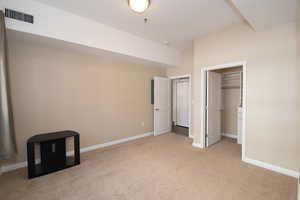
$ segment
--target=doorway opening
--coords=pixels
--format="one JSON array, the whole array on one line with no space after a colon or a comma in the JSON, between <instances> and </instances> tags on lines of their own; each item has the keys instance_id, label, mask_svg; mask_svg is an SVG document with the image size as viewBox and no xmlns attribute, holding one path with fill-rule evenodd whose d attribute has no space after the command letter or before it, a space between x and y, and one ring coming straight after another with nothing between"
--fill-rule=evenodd
<instances>
[{"instance_id":1,"label":"doorway opening","mask_svg":"<svg viewBox=\"0 0 300 200\"><path fill-rule=\"evenodd\" d=\"M203 133L203 147L206 148L220 141L225 138L242 145L242 159L244 158L245 152L245 133L246 95L246 65L245 61L240 63L228 64L204 68L201 73L203 82L202 89L202 100L203 104L202 109L203 118L202 123Z\"/></svg>"},{"instance_id":2,"label":"doorway opening","mask_svg":"<svg viewBox=\"0 0 300 200\"><path fill-rule=\"evenodd\" d=\"M189 117L190 111L190 81L190 77L189 76L185 76L183 77L175 77L171 78L171 114L172 132L183 135L190 137L189 131L190 129L190 115Z\"/></svg>"},{"instance_id":3,"label":"doorway opening","mask_svg":"<svg viewBox=\"0 0 300 200\"><path fill-rule=\"evenodd\" d=\"M188 75L179 76L173 77L154 77L152 83L152 96L151 100L153 105L154 113L154 136L156 136L173 131L176 133L187 135L187 136L192 138L191 121L191 99L192 78L190 74Z\"/></svg>"}]
</instances>

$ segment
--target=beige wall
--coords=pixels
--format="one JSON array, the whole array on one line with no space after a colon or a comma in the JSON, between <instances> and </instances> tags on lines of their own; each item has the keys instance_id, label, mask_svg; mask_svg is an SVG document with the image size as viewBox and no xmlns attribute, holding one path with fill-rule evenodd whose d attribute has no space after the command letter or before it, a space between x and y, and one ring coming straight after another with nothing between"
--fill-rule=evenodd
<instances>
[{"instance_id":1,"label":"beige wall","mask_svg":"<svg viewBox=\"0 0 300 200\"><path fill-rule=\"evenodd\" d=\"M193 70L193 61L194 63L193 54L193 46L190 47L186 49L181 52L181 62L180 66L172 68L168 68L166 74L167 72L167 76L177 76L189 74L192 74Z\"/></svg>"},{"instance_id":2,"label":"beige wall","mask_svg":"<svg viewBox=\"0 0 300 200\"><path fill-rule=\"evenodd\" d=\"M193 64L194 60L193 58L194 54L193 53L194 49L192 45L191 47L187 48L181 52L181 62L180 66L172 68L167 68L166 73L168 77L176 76L180 76L190 74L191 76L191 81L193 78ZM192 121L190 121L190 125L191 135L189 136L193 137L192 134ZM193 87L193 83L191 87L192 89ZM191 113L193 113L193 110L191 110Z\"/></svg>"},{"instance_id":3,"label":"beige wall","mask_svg":"<svg viewBox=\"0 0 300 200\"><path fill-rule=\"evenodd\" d=\"M237 111L240 104L240 89L235 88L231 88L229 89L223 89L222 92L223 109L222 110L222 133L237 135Z\"/></svg>"},{"instance_id":4,"label":"beige wall","mask_svg":"<svg viewBox=\"0 0 300 200\"><path fill-rule=\"evenodd\" d=\"M150 102L150 81L153 76L165 76L165 69L143 64L136 64L132 62L103 57L69 49L58 48L50 45L31 41L17 41L9 36L9 56L13 107L18 151L17 160L24 160L26 150L25 145L28 138L34 134L69 129L78 131L81 135L81 147L104 143L110 141L146 133L153 131L153 111Z\"/></svg>"},{"instance_id":5,"label":"beige wall","mask_svg":"<svg viewBox=\"0 0 300 200\"><path fill-rule=\"evenodd\" d=\"M250 27L245 24L237 25L230 27L220 32L196 39L194 45L194 58L195 66L193 74L194 80L193 98L194 102L193 109L193 132L196 144L202 142L200 122L201 117L200 108L200 90L201 86L200 73L200 67L210 66L241 61L247 61L247 99L246 154L247 157L294 170L300 170L300 145L300 50L300 25L296 23L292 23L279 27L262 32L255 32Z\"/></svg>"}]
</instances>

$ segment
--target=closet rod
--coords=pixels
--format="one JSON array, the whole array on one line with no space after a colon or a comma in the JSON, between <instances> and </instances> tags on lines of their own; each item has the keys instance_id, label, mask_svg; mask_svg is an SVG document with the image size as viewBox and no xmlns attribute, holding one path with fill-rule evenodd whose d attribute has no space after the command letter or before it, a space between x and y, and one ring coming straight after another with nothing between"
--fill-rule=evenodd
<instances>
[{"instance_id":1,"label":"closet rod","mask_svg":"<svg viewBox=\"0 0 300 200\"><path fill-rule=\"evenodd\" d=\"M240 86L225 86L223 87L221 88L223 89L240 89Z\"/></svg>"}]
</instances>

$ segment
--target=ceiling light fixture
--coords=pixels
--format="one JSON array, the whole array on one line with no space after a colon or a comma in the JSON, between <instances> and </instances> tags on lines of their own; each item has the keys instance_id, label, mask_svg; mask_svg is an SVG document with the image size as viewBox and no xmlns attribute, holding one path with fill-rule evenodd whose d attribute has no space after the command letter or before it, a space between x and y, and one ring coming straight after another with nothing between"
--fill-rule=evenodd
<instances>
[{"instance_id":1,"label":"ceiling light fixture","mask_svg":"<svg viewBox=\"0 0 300 200\"><path fill-rule=\"evenodd\" d=\"M148 9L150 5L150 0L128 0L128 3L130 7L133 11L138 13L142 13Z\"/></svg>"}]
</instances>

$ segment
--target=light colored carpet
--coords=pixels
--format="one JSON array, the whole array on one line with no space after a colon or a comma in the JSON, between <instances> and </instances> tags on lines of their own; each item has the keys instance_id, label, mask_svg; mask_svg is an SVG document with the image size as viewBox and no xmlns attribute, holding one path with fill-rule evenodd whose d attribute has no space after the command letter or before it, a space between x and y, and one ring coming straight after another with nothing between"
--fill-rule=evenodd
<instances>
[{"instance_id":1,"label":"light colored carpet","mask_svg":"<svg viewBox=\"0 0 300 200\"><path fill-rule=\"evenodd\" d=\"M2 175L0 179L0 199L7 200L101 200L181 200L185 199L206 200L296 200L297 181L296 179L247 164L240 161L240 146L225 138L219 143L205 150L196 149L191 146L191 140L186 137L170 133L157 137L150 137L104 149L83 154L81 165L52 174L30 180L26 180L26 170L22 169Z\"/></svg>"}]
</instances>

